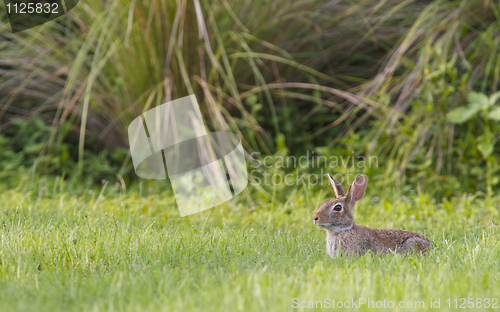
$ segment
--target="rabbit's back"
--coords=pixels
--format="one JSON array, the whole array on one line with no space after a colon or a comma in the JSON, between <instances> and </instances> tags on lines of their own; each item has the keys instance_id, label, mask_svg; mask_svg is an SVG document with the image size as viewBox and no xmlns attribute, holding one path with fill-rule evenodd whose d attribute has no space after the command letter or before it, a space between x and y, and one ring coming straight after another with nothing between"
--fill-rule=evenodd
<instances>
[{"instance_id":1,"label":"rabbit's back","mask_svg":"<svg viewBox=\"0 0 500 312\"><path fill-rule=\"evenodd\" d=\"M376 247L377 250L384 251L391 250L395 250L399 253L405 253L414 249L418 252L422 251L426 251L427 248L431 246L431 242L424 236L415 232L406 230L398 229L371 229L365 227L371 234L373 238L373 243Z\"/></svg>"},{"instance_id":2,"label":"rabbit's back","mask_svg":"<svg viewBox=\"0 0 500 312\"><path fill-rule=\"evenodd\" d=\"M374 229L359 225L354 225L352 229L338 234L327 235L327 249L330 246L335 248L335 250L326 250L333 258L333 254L338 254L339 250L343 254L356 254L363 255L369 250L375 253L382 253L395 250L399 253L413 252L414 248L418 252L426 252L431 246L431 242L425 237L415 232L399 229Z\"/></svg>"}]
</instances>

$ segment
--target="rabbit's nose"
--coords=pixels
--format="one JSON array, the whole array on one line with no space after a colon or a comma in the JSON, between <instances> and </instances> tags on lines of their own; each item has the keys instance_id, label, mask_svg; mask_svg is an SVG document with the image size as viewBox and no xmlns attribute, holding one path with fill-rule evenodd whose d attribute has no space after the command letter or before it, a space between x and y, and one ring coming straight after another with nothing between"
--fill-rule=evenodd
<instances>
[{"instance_id":1,"label":"rabbit's nose","mask_svg":"<svg viewBox=\"0 0 500 312\"><path fill-rule=\"evenodd\" d=\"M315 217L314 220L316 224L316 221L320 220L319 219L319 217Z\"/></svg>"}]
</instances>

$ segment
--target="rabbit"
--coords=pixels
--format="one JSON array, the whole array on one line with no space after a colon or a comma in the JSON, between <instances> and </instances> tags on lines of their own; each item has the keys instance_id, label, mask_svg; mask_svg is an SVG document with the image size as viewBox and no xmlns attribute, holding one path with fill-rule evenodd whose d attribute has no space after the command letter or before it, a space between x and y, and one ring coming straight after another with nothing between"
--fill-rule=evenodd
<instances>
[{"instance_id":1,"label":"rabbit","mask_svg":"<svg viewBox=\"0 0 500 312\"><path fill-rule=\"evenodd\" d=\"M353 209L356 202L360 200L363 196L367 187L368 179L367 175L361 175L354 180L346 195L341 183L328 174L329 179L335 192L336 198L325 201L312 215L312 219L317 226L326 230L327 253L330 257L334 258L340 255L348 257L357 254L361 256L370 250L374 253L383 253L395 250L398 253L406 253L414 251L425 253L433 247L428 238L415 232L399 229L375 229L355 224L353 213Z\"/></svg>"}]
</instances>

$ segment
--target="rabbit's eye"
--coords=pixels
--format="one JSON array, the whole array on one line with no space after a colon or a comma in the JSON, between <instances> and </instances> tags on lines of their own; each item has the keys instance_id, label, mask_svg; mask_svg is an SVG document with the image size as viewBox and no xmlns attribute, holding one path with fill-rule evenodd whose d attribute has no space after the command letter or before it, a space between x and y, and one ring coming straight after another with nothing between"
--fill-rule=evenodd
<instances>
[{"instance_id":1,"label":"rabbit's eye","mask_svg":"<svg viewBox=\"0 0 500 312\"><path fill-rule=\"evenodd\" d=\"M333 209L335 211L341 211L342 207L340 204L338 204L334 206Z\"/></svg>"}]
</instances>

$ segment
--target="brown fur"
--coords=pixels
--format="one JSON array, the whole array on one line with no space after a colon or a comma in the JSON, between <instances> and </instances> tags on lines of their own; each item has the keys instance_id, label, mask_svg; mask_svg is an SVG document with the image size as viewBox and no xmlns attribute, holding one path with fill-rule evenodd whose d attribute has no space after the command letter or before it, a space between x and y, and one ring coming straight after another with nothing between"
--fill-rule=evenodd
<instances>
[{"instance_id":1,"label":"brown fur","mask_svg":"<svg viewBox=\"0 0 500 312\"><path fill-rule=\"evenodd\" d=\"M368 251L375 253L383 253L394 250L398 253L419 252L425 252L432 248L431 242L425 237L415 232L398 229L374 229L355 224L353 213L354 204L363 196L367 185L368 179L366 175L359 176L352 184L346 196L341 183L329 176L330 180L335 192L337 198L332 200L328 200L321 205L313 215L314 222L318 227L326 229L327 235L327 253L334 259L338 254L348 256L356 254L363 255ZM341 210L336 212L333 208L337 205L341 205Z\"/></svg>"}]
</instances>

